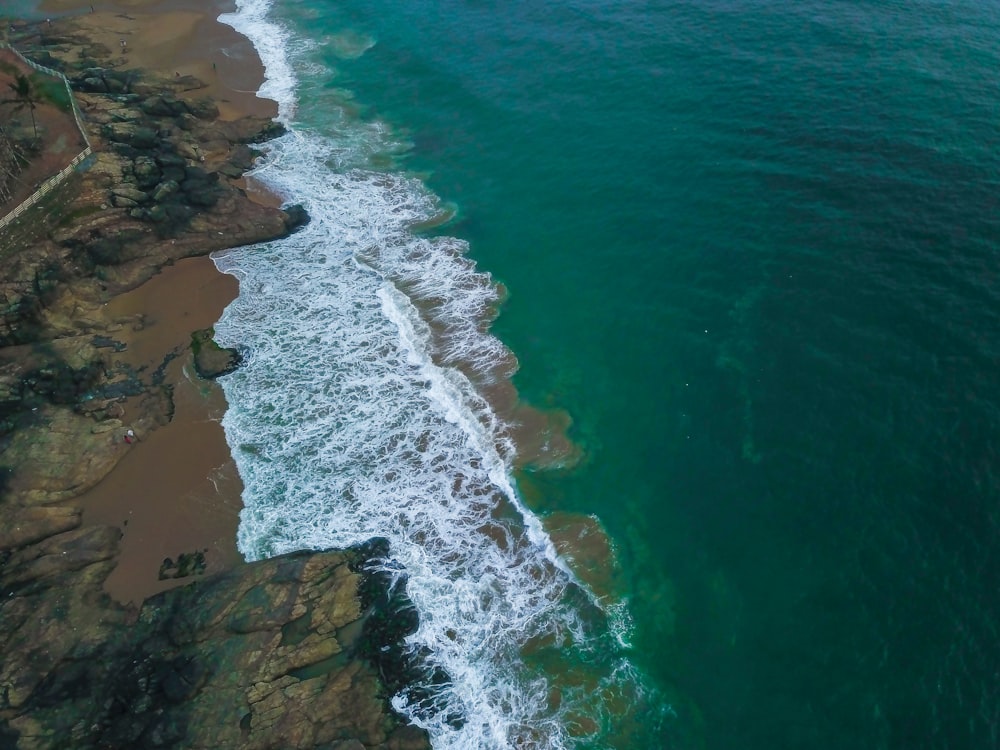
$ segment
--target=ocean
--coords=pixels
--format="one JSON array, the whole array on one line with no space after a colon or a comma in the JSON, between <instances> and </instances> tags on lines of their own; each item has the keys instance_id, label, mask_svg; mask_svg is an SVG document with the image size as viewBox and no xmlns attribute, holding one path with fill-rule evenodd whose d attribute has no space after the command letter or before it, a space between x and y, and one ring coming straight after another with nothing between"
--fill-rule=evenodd
<instances>
[{"instance_id":1,"label":"ocean","mask_svg":"<svg viewBox=\"0 0 1000 750\"><path fill-rule=\"evenodd\" d=\"M238 546L250 559L386 537L393 555L382 563L403 584L421 620L408 645L426 667L424 684L393 697L394 706L430 733L434 748L982 749L1000 747L1000 252L1000 6L963 0L749 2L745 0L567 0L563 2L241 0L223 19L253 40L268 70L261 95L277 100L288 134L270 144L255 174L291 203L305 204L312 223L286 240L218 254L217 266L240 279L240 293L216 327L219 342L245 351L246 366L221 381L230 405L223 425L245 486Z\"/></svg>"}]
</instances>

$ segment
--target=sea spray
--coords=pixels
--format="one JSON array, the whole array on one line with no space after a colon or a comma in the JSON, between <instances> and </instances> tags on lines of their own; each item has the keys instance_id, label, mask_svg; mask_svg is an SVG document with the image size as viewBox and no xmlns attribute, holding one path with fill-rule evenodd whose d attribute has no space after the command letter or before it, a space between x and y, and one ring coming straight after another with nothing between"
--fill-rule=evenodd
<instances>
[{"instance_id":1,"label":"sea spray","mask_svg":"<svg viewBox=\"0 0 1000 750\"><path fill-rule=\"evenodd\" d=\"M305 205L312 219L306 228L283 241L218 254L217 266L240 279L240 292L215 329L220 343L244 351L244 367L221 381L231 408L222 421L245 487L238 544L251 560L295 550L348 546L376 536L388 538L393 559L384 561L388 570L403 569L421 624L407 645L448 681L427 700L397 694L393 705L429 731L435 748L571 747L582 737L595 738L642 699L642 686L621 652L606 616L561 561L538 519L523 506L508 476L516 449L508 429L476 387L511 375L513 357L487 329L498 299L496 286L465 257L466 244L453 238L417 236L410 230L442 212L437 200L416 178L370 169L370 156L399 149L383 126L357 123L333 111L323 132L296 122L296 80L289 52L298 43L291 31L268 18L265 1L248 0L224 19L256 43L268 73L261 94L275 98L290 133L274 142L257 176L276 192Z\"/></svg>"}]
</instances>

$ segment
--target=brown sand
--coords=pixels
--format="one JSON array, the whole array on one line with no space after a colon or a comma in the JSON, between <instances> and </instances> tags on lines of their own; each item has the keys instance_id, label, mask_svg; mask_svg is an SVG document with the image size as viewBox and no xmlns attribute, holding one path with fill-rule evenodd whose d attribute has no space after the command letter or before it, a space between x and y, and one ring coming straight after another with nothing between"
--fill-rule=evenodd
<instances>
[{"instance_id":1,"label":"brown sand","mask_svg":"<svg viewBox=\"0 0 1000 750\"><path fill-rule=\"evenodd\" d=\"M203 550L209 573L230 568L241 559L235 545L242 487L219 421L227 408L219 385L201 380L193 373L188 347L192 331L212 326L238 291L235 279L219 273L208 257L179 261L142 286L107 303L114 316L143 316L143 330L127 335L127 361L155 369L171 351L181 353L166 369L166 383L174 385L175 414L169 424L139 437L110 475L80 498L85 524L113 524L123 529L123 542L119 562L104 587L117 601L140 603L144 598L191 579L158 580L163 558ZM263 68L248 40L214 19L233 6L222 2L199 3L182 0L124 0L95 3L95 13L89 13L90 5L73 0L48 0L45 11L76 16L93 37L117 53L122 37L127 40L127 65L172 74L193 75L211 84L195 93L214 97L225 118L248 114L274 116L276 105L253 94L263 80ZM274 199L258 188L250 191L273 205ZM126 403L123 420L128 426L130 405Z\"/></svg>"},{"instance_id":2,"label":"brown sand","mask_svg":"<svg viewBox=\"0 0 1000 750\"><path fill-rule=\"evenodd\" d=\"M167 556L176 561L180 554L204 551L208 573L227 569L241 559L234 545L242 488L220 424L226 405L219 385L196 378L187 352L191 331L213 325L238 289L234 278L217 272L210 258L185 259L167 268L144 285L107 303L111 315L143 315L144 329L125 337L129 347L123 359L134 365L155 369L171 351L182 353L167 366L165 383L173 384L175 412L170 424L145 434L137 430L138 441L127 447L126 455L103 481L80 498L85 524L119 525L124 533L119 564L106 581L105 589L119 601L140 603L143 598L184 581L158 580L160 565ZM126 403L124 421L128 425L130 405Z\"/></svg>"},{"instance_id":3,"label":"brown sand","mask_svg":"<svg viewBox=\"0 0 1000 750\"><path fill-rule=\"evenodd\" d=\"M212 97L218 104L222 119L235 119L246 113L272 117L278 112L274 101L257 97L256 92L262 82L264 69L251 43L230 27L216 21L218 15L234 9L234 4L220 0L199 3L182 0L122 0L94 3L95 13L88 12L90 5L76 0L47 0L41 5L44 11L75 16L77 22L92 40L100 43L116 54L124 66L144 68L166 74L192 75L208 85L196 94ZM120 48L122 39L127 43L125 49Z\"/></svg>"}]
</instances>

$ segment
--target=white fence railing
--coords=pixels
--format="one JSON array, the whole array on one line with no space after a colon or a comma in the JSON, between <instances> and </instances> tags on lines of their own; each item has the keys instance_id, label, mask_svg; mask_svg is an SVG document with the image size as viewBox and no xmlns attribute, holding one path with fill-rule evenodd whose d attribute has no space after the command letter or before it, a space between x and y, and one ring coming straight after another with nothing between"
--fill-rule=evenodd
<instances>
[{"instance_id":1,"label":"white fence railing","mask_svg":"<svg viewBox=\"0 0 1000 750\"><path fill-rule=\"evenodd\" d=\"M15 220L47 194L60 184L85 159L92 154L91 144L82 122L81 116L68 79L62 73L34 62L27 58L12 46L4 42L0 42L0 49L8 49L24 63L35 70L62 80L66 88L74 118L86 145L85 149L72 160L68 166L42 183L35 192L0 220L0 230Z\"/></svg>"}]
</instances>

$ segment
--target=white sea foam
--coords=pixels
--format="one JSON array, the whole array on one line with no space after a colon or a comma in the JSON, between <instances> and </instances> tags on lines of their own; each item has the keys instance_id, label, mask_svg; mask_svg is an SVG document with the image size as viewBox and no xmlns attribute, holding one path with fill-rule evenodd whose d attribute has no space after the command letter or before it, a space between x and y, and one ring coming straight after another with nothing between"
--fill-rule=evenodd
<instances>
[{"instance_id":1,"label":"white sea foam","mask_svg":"<svg viewBox=\"0 0 1000 750\"><path fill-rule=\"evenodd\" d=\"M389 539L393 558L386 568L405 568L408 593L420 616L419 630L407 642L446 672L451 681L430 706L410 705L406 696L395 696L394 705L430 732L434 748L570 747L571 716L588 715L600 722L601 708L581 679L555 684L524 655L525 650L614 651L614 638L601 613L583 596L535 516L522 505L508 475L515 448L508 431L475 386L510 373L495 363L511 361L508 351L484 329L497 300L494 284L465 257L465 245L456 239L416 237L409 228L434 216L441 208L417 179L365 169L366 155L393 146L379 127L338 125L321 133L295 124L295 66L288 56L293 34L268 17L266 0L239 0L238 12L223 19L253 40L266 64L268 79L261 94L275 98L292 132L270 144L268 160L258 175L280 194L304 203L313 221L287 240L218 254L216 265L240 279L240 292L215 329L221 344L243 349L245 365L222 381L230 406L223 423L245 487L238 544L251 560L299 549L351 545L378 535ZM597 677L600 685L615 685L621 676L616 662Z\"/></svg>"},{"instance_id":2,"label":"white sea foam","mask_svg":"<svg viewBox=\"0 0 1000 750\"><path fill-rule=\"evenodd\" d=\"M257 50L265 69L265 80L258 92L259 97L276 101L279 105L279 119L287 120L294 116L296 77L286 53L289 48L290 36L286 28L267 19L271 0L237 0L237 13L220 14L219 21L231 26L249 38Z\"/></svg>"}]
</instances>

